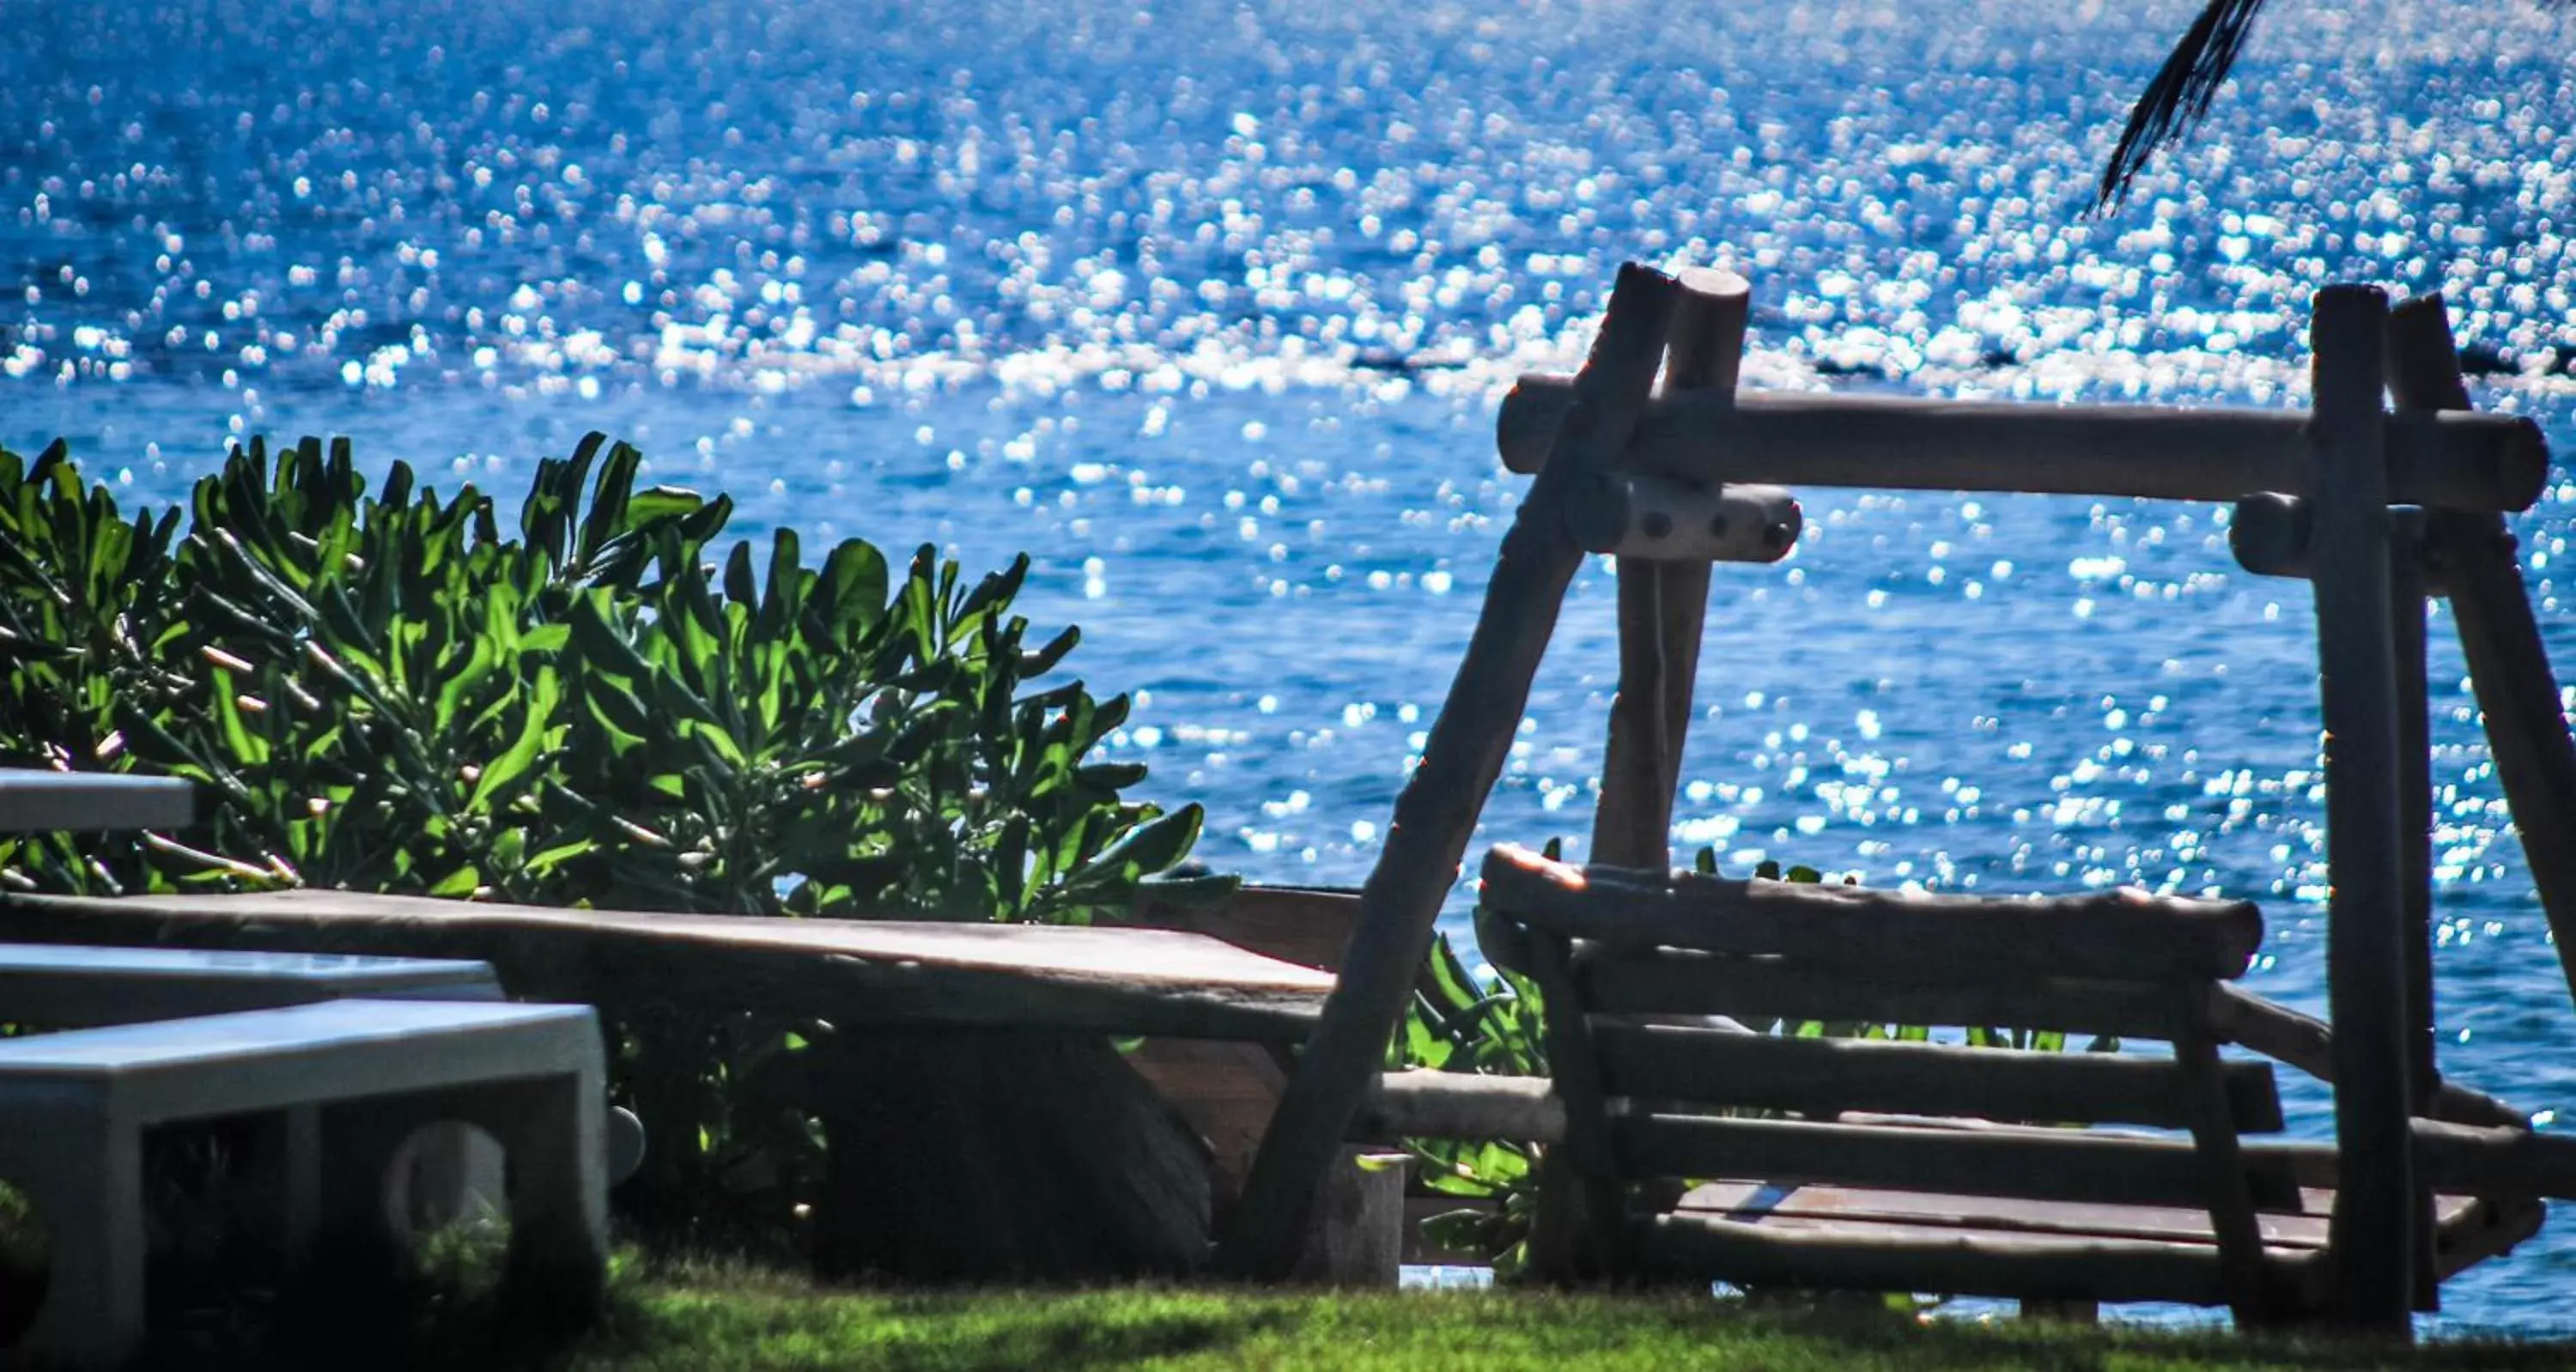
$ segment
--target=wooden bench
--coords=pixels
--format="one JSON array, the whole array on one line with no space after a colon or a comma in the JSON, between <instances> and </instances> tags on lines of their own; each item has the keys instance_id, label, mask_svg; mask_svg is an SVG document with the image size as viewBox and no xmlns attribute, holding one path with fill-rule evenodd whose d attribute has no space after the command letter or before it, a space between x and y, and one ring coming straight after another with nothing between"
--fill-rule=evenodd
<instances>
[{"instance_id":1,"label":"wooden bench","mask_svg":"<svg viewBox=\"0 0 2576 1372\"><path fill-rule=\"evenodd\" d=\"M144 1333L145 1236L141 1153L144 1130L165 1123L257 1114L276 1117L284 1161L274 1220L292 1264L382 1252L393 1242L382 1207L383 1180L401 1145L423 1124L461 1120L490 1132L507 1152L511 1233L509 1279L516 1289L578 1311L596 1301L604 1271L606 1216L602 1054L594 1013L586 1006L342 999L288 1008L0 1039L0 1175L22 1189L52 1242L46 1297L17 1356L40 1365L116 1366L136 1353Z\"/></svg>"},{"instance_id":2,"label":"wooden bench","mask_svg":"<svg viewBox=\"0 0 2576 1372\"><path fill-rule=\"evenodd\" d=\"M2240 975L2262 934L2252 905L2113 892L2056 900L2002 901L1569 866L1501 847L1483 867L1488 955L1533 974L1549 1003L1549 1050L1594 1263L1607 1272L1776 1285L1981 1295L2047 1302L2166 1301L2229 1306L2242 1322L2311 1315L2325 1304L2327 1176L2303 1153L2249 1149L2240 1137L2284 1128L2271 1063L2220 1057L2225 981ZM2432 1197L2439 1276L2504 1250L2537 1227L2536 1201ZM1864 1025L2052 1030L2074 1036L2059 1053L1865 1036ZM2117 1037L2121 1051L2080 1052L2083 1036ZM1778 1032L1709 1027L1714 1014ZM1837 1036L1800 1036L1806 1023L1838 1025ZM2128 1051L2145 1038L2169 1043L2167 1054Z\"/></svg>"}]
</instances>

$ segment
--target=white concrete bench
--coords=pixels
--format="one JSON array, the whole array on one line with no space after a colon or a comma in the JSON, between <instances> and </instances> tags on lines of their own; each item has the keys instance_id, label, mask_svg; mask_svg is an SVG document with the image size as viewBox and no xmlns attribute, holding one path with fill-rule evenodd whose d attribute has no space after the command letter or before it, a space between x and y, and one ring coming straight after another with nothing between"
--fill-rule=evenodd
<instances>
[{"instance_id":1,"label":"white concrete bench","mask_svg":"<svg viewBox=\"0 0 2576 1372\"><path fill-rule=\"evenodd\" d=\"M40 769L0 768L0 833L71 832L98 830L181 829L197 821L200 811L197 788L185 779L95 772L60 772Z\"/></svg>"},{"instance_id":2,"label":"white concrete bench","mask_svg":"<svg viewBox=\"0 0 2576 1372\"><path fill-rule=\"evenodd\" d=\"M0 1023L67 1029L273 1008L343 998L497 1001L504 997L491 965L480 961L286 953L0 943Z\"/></svg>"},{"instance_id":3,"label":"white concrete bench","mask_svg":"<svg viewBox=\"0 0 2576 1372\"><path fill-rule=\"evenodd\" d=\"M144 1332L145 1233L141 1167L143 1131L163 1123L265 1113L279 1120L283 1167L275 1217L289 1261L309 1266L320 1254L382 1253L391 1242L381 1204L386 1171L406 1139L423 1124L456 1119L489 1131L507 1152L511 1242L507 1279L523 1291L581 1307L596 1301L604 1274L606 1199L602 1050L593 1010L583 1006L340 999L302 1006L0 1040L0 1175L21 1189L50 1238L50 1274L43 1303L16 1356L31 1365L114 1366L137 1352Z\"/></svg>"}]
</instances>

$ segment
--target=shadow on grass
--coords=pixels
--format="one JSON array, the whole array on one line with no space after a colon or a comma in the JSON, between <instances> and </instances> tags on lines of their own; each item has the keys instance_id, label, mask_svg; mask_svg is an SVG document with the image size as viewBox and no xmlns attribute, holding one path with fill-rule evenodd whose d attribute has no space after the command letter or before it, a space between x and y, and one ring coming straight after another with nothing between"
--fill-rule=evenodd
<instances>
[{"instance_id":1,"label":"shadow on grass","mask_svg":"<svg viewBox=\"0 0 2576 1372\"><path fill-rule=\"evenodd\" d=\"M702 1262L639 1269L618 1284L607 1319L581 1350L581 1365L650 1368L697 1366L701 1358L754 1367L861 1366L893 1372L1011 1372L1032 1368L1072 1372L1191 1357L1226 1359L1230 1351L1270 1334L1292 1334L1301 1317L1294 1305L1248 1293L1142 1286L1079 1290L967 1290L934 1292L815 1286L800 1276Z\"/></svg>"}]
</instances>

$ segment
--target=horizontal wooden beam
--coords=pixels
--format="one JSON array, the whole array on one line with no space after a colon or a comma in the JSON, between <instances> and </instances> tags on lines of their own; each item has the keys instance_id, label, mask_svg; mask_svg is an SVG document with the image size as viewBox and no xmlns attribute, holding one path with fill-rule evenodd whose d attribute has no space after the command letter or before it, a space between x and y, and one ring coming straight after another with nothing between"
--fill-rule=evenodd
<instances>
[{"instance_id":1,"label":"horizontal wooden beam","mask_svg":"<svg viewBox=\"0 0 2576 1372\"><path fill-rule=\"evenodd\" d=\"M1631 1114L1613 1121L1622 1170L1632 1177L1757 1177L1780 1182L1848 1183L1889 1189L2120 1204L2206 1206L2207 1178L2190 1139L2076 1130L2000 1126L1964 1128L1723 1118L1703 1115ZM2293 1161L2248 1147L2246 1165L2257 1205L2267 1208L2296 1208L2298 1183Z\"/></svg>"},{"instance_id":2,"label":"horizontal wooden beam","mask_svg":"<svg viewBox=\"0 0 2576 1372\"><path fill-rule=\"evenodd\" d=\"M2262 937L2260 912L2249 902L2167 897L2127 888L2058 898L1999 899L1872 890L1859 887L1726 878L1691 872L1656 873L1566 864L1505 844L1490 851L1482 869L1484 903L1502 913L1564 936L1626 947L1667 946L1733 954L1777 955L1831 967L1960 971L2001 980L2033 974L2137 981L2187 977L2233 978L2243 972Z\"/></svg>"},{"instance_id":3,"label":"horizontal wooden beam","mask_svg":"<svg viewBox=\"0 0 2576 1372\"><path fill-rule=\"evenodd\" d=\"M2330 1085L2333 1080L2332 1032L2327 1022L2260 998L2235 986L2216 986L2211 1009L2213 1026L2223 1041L2235 1043L2286 1064ZM2436 1120L2477 1126L2527 1128L2528 1115L2507 1103L2465 1086L2448 1081L2438 1083L2429 1101L2418 1102L2418 1110Z\"/></svg>"},{"instance_id":4,"label":"horizontal wooden beam","mask_svg":"<svg viewBox=\"0 0 2576 1372\"><path fill-rule=\"evenodd\" d=\"M591 1002L613 1011L643 1001L757 1008L844 1024L935 1025L1293 1041L1313 1029L1332 975L1259 955L1203 935L1159 930L584 911L313 890L260 894L105 898L14 895L0 897L0 929L20 941L465 957L491 962L514 996Z\"/></svg>"},{"instance_id":5,"label":"horizontal wooden beam","mask_svg":"<svg viewBox=\"0 0 2576 1372\"><path fill-rule=\"evenodd\" d=\"M2419 1118L2410 1122L2414 1174L2438 1193L2513 1198L2576 1199L2576 1138L2521 1128L2466 1125ZM2331 1144L2267 1139L2246 1141L2244 1151L2248 1164L2285 1173L2305 1187L2330 1188L2341 1184L2342 1162Z\"/></svg>"},{"instance_id":6,"label":"horizontal wooden beam","mask_svg":"<svg viewBox=\"0 0 2576 1372\"><path fill-rule=\"evenodd\" d=\"M2268 492L2238 500L2228 525L2229 545L2240 566L2255 575L2304 580L2314 573L2312 509L2307 501ZM2423 512L2409 508L2390 512L2390 557L2399 571L2411 573L2414 585L2426 596L2444 597L2449 594L2448 576L2440 563L2425 554Z\"/></svg>"},{"instance_id":7,"label":"horizontal wooden beam","mask_svg":"<svg viewBox=\"0 0 2576 1372\"><path fill-rule=\"evenodd\" d=\"M2034 976L2000 981L1980 968L1974 976L1942 980L1917 968L1883 968L1864 976L1844 966L1727 956L1673 948L1637 950L1594 946L1578 949L1573 971L1588 1008L1601 1013L1721 1014L1748 1020L1860 1020L1903 1025L2029 1029L2121 1038L2170 1038L2179 1006L2171 988L2156 983Z\"/></svg>"},{"instance_id":8,"label":"horizontal wooden beam","mask_svg":"<svg viewBox=\"0 0 2576 1372\"><path fill-rule=\"evenodd\" d=\"M1958 401L1910 397L1742 392L1663 396L1648 404L1619 467L1704 482L2135 497L2224 502L2263 491L2308 495L2312 477L2307 415L2296 411ZM2388 415L2383 422L2390 502L2475 511L2520 511L2535 503L2547 478L2549 454L2541 429L2527 418L2468 413ZM1563 377L1524 376L1500 408L1496 438L1507 469L1534 472L1572 396Z\"/></svg>"},{"instance_id":9,"label":"horizontal wooden beam","mask_svg":"<svg viewBox=\"0 0 2576 1372\"><path fill-rule=\"evenodd\" d=\"M1388 1142L1405 1138L1495 1139L1542 1143L1561 1142L1565 1131L1565 1107L1551 1078L1417 1070L1385 1073L1363 1099L1347 1138L1359 1142Z\"/></svg>"},{"instance_id":10,"label":"horizontal wooden beam","mask_svg":"<svg viewBox=\"0 0 2576 1372\"><path fill-rule=\"evenodd\" d=\"M2417 1119L2413 1126L2417 1169L2422 1178L2440 1191L2493 1196L2526 1196L2576 1200L2576 1138L2524 1129L2483 1127Z\"/></svg>"},{"instance_id":11,"label":"horizontal wooden beam","mask_svg":"<svg viewBox=\"0 0 2576 1372\"><path fill-rule=\"evenodd\" d=\"M2172 1059L2142 1054L2057 1053L1884 1040L1754 1035L1668 1025L1596 1021L1593 1027L1607 1089L1617 1095L1824 1114L1860 1110L2036 1123L2116 1123L2184 1129L2200 1114L2200 1103L2185 1096L2185 1080ZM2242 1132L2275 1132L2284 1124L2270 1063L2232 1060L2220 1069L2235 1127Z\"/></svg>"}]
</instances>

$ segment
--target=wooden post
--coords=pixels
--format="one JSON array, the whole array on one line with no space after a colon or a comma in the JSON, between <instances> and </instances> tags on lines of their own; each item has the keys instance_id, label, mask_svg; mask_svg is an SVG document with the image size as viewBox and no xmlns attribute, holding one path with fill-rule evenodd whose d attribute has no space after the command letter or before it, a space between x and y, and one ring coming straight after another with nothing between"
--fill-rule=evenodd
<instances>
[{"instance_id":1,"label":"wooden post","mask_svg":"<svg viewBox=\"0 0 2576 1372\"><path fill-rule=\"evenodd\" d=\"M2238 1123L2230 1102L2214 1029L2209 1020L2206 982L2176 981L2172 992L2175 1062L2192 1116L2189 1127L2208 1184L2207 1204L2230 1308L2239 1328L2251 1327L2267 1317L2272 1307L2263 1238L2238 1138Z\"/></svg>"},{"instance_id":2,"label":"wooden post","mask_svg":"<svg viewBox=\"0 0 2576 1372\"><path fill-rule=\"evenodd\" d=\"M1546 1030L1550 1072L1565 1108L1565 1137L1561 1153L1551 1150L1548 1158L1557 1190L1564 1191L1569 1169L1580 1183L1581 1217L1590 1239L1590 1262L1605 1274L1624 1275L1632 1272L1626 1200L1591 1028L1568 968L1570 940L1553 933L1533 930L1530 939L1534 977L1550 1010ZM1531 1244L1534 1258L1546 1258L1540 1274L1561 1281L1577 1275L1580 1260L1569 1261L1562 1238L1541 1235L1534 1229ZM1562 1205L1553 1212L1558 1224L1568 1219Z\"/></svg>"},{"instance_id":3,"label":"wooden post","mask_svg":"<svg viewBox=\"0 0 2576 1372\"><path fill-rule=\"evenodd\" d=\"M2412 507L2391 511L2390 539L2392 659L2395 673L2400 852L2410 1103L2421 1110L2440 1084L2435 1034L2432 923L2433 810L2426 647L2427 589L2422 571L2423 510ZM2419 1176L2416 1183L2416 1309L2438 1311L2440 1279L2436 1264L2437 1214L2434 1192Z\"/></svg>"},{"instance_id":4,"label":"wooden post","mask_svg":"<svg viewBox=\"0 0 2576 1372\"><path fill-rule=\"evenodd\" d=\"M1670 863L1668 835L1692 700L1712 569L1700 561L1649 562L1623 558L1617 568L1621 682L1612 706L1591 848L1593 862L1659 870ZM1733 273L1703 268L1683 271L1669 341L1662 394L1734 391L1749 308L1749 284Z\"/></svg>"},{"instance_id":5,"label":"wooden post","mask_svg":"<svg viewBox=\"0 0 2576 1372\"><path fill-rule=\"evenodd\" d=\"M1399 795L1384 848L1363 890L1361 911L1339 980L1266 1133L1241 1199L1219 1234L1217 1268L1240 1276L1276 1279L1291 1269L1302 1243L1304 1219L1364 1092L1380 1070L1483 803L1499 776L1568 587L1582 557L1563 519L1570 497L1603 475L1610 459L1626 448L1663 356L1678 288L1672 278L1634 263L1623 265L1588 363L1577 381L1578 397L1505 537L1473 635L1419 764Z\"/></svg>"},{"instance_id":6,"label":"wooden post","mask_svg":"<svg viewBox=\"0 0 2576 1372\"><path fill-rule=\"evenodd\" d=\"M2412 1335L2414 1195L2412 1180L2399 787L2382 407L2385 294L2374 287L2336 285L2317 292L2312 323L2315 471L2312 481L2317 560L2340 571L2315 581L2324 719L2329 871L2329 987L2336 1062L2336 1124L2343 1173L2330 1224L2333 1317L2352 1329L2402 1338Z\"/></svg>"},{"instance_id":7,"label":"wooden post","mask_svg":"<svg viewBox=\"0 0 2576 1372\"><path fill-rule=\"evenodd\" d=\"M2576 751L2517 563L2515 541L2500 515L2438 509L2427 520L2427 542L2452 593L2451 609L2490 741L2490 752L2569 984L2576 993ZM2431 294L2398 305L2389 317L2390 385L2400 409L2466 410L2469 402L2441 295Z\"/></svg>"}]
</instances>

